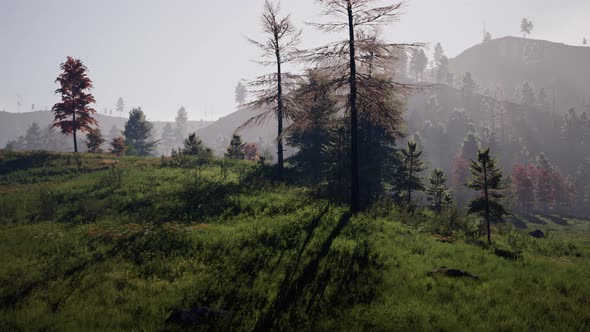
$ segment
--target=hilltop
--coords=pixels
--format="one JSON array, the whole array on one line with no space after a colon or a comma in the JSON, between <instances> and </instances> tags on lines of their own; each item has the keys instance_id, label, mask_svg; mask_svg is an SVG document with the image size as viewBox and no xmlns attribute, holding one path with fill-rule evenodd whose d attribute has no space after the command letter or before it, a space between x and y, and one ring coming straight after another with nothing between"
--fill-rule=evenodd
<instances>
[{"instance_id":1,"label":"hilltop","mask_svg":"<svg viewBox=\"0 0 590 332\"><path fill-rule=\"evenodd\" d=\"M504 37L473 46L450 60L449 70L457 77L464 72L471 72L477 83L483 88L499 86L504 90L504 98L510 99L513 93L523 82L528 81L537 89L544 88L551 92L555 91L555 96L557 109L563 112L573 106L580 110L588 110L590 106L590 47L573 46L543 40L527 39L515 37Z\"/></svg>"}]
</instances>

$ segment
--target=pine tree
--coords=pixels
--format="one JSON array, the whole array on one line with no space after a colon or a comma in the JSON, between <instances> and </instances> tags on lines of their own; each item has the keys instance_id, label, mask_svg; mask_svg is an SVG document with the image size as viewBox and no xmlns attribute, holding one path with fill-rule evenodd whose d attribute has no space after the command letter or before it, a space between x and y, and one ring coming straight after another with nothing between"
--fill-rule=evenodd
<instances>
[{"instance_id":1,"label":"pine tree","mask_svg":"<svg viewBox=\"0 0 590 332\"><path fill-rule=\"evenodd\" d=\"M487 241L491 245L491 230L490 225L492 221L502 221L504 215L509 214L499 200L504 197L501 191L502 176L501 172L496 166L496 160L490 157L490 149L478 150L477 161L473 160L470 161L470 171L473 177L469 182L465 185L478 193L477 197L470 202L469 207L468 214L478 214L483 216L487 232Z\"/></svg>"},{"instance_id":2,"label":"pine tree","mask_svg":"<svg viewBox=\"0 0 590 332\"><path fill-rule=\"evenodd\" d=\"M87 141L86 142L88 152L93 153L101 153L102 151L101 145L104 144L105 140L102 135L100 128L94 128L90 130L89 130L86 136Z\"/></svg>"},{"instance_id":3,"label":"pine tree","mask_svg":"<svg viewBox=\"0 0 590 332\"><path fill-rule=\"evenodd\" d=\"M478 135L470 130L466 135L461 148L461 153L463 157L467 160L476 159L479 148L479 142Z\"/></svg>"},{"instance_id":4,"label":"pine tree","mask_svg":"<svg viewBox=\"0 0 590 332\"><path fill-rule=\"evenodd\" d=\"M194 156L198 157L202 161L208 160L213 157L213 153L211 149L205 146L201 139L197 137L196 133L192 133L184 140L183 145L184 147L181 152L185 155Z\"/></svg>"},{"instance_id":5,"label":"pine tree","mask_svg":"<svg viewBox=\"0 0 590 332\"><path fill-rule=\"evenodd\" d=\"M453 205L454 201L454 198L451 192L451 191L448 190L444 192L443 197L443 207L447 209L451 209Z\"/></svg>"},{"instance_id":6,"label":"pine tree","mask_svg":"<svg viewBox=\"0 0 590 332\"><path fill-rule=\"evenodd\" d=\"M287 143L299 150L288 161L301 173L307 175L316 180L322 176L322 167L325 161L322 149L330 141L329 128L334 120L334 116L337 111L336 99L329 83L329 76L320 69L308 70L305 80L301 82L293 93L297 109L293 117L293 124L287 128Z\"/></svg>"},{"instance_id":7,"label":"pine tree","mask_svg":"<svg viewBox=\"0 0 590 332\"><path fill-rule=\"evenodd\" d=\"M449 199L445 197L448 192L448 188L445 183L446 179L444 173L441 169L434 169L430 175L428 188L426 189L426 193L427 197L430 202L430 207L433 211L440 212L447 205L450 203L444 201Z\"/></svg>"},{"instance_id":8,"label":"pine tree","mask_svg":"<svg viewBox=\"0 0 590 332\"><path fill-rule=\"evenodd\" d=\"M422 151L418 149L417 143L414 141L408 141L406 148L401 150L402 160L402 164L400 177L401 181L401 189L403 189L407 206L411 208L412 202L412 192L418 191L422 191L425 189L419 174L425 170L424 163L420 158L422 154Z\"/></svg>"},{"instance_id":9,"label":"pine tree","mask_svg":"<svg viewBox=\"0 0 590 332\"><path fill-rule=\"evenodd\" d=\"M163 128L160 141L161 150L164 154L168 154L171 150L176 148L177 146L176 134L173 128L171 123L166 123L166 124Z\"/></svg>"},{"instance_id":10,"label":"pine tree","mask_svg":"<svg viewBox=\"0 0 590 332\"><path fill-rule=\"evenodd\" d=\"M122 116L124 114L125 110L125 103L122 97L121 97L117 100L116 107L116 111Z\"/></svg>"},{"instance_id":11,"label":"pine tree","mask_svg":"<svg viewBox=\"0 0 590 332\"><path fill-rule=\"evenodd\" d=\"M245 144L242 141L240 136L236 134L233 134L232 138L225 154L225 157L230 159L234 159L243 160L245 157L245 152L244 148Z\"/></svg>"},{"instance_id":12,"label":"pine tree","mask_svg":"<svg viewBox=\"0 0 590 332\"><path fill-rule=\"evenodd\" d=\"M24 137L24 148L27 150L42 150L42 137L39 125L34 121L28 128Z\"/></svg>"},{"instance_id":13,"label":"pine tree","mask_svg":"<svg viewBox=\"0 0 590 332\"><path fill-rule=\"evenodd\" d=\"M239 104L240 106L244 104L246 100L247 89L246 88L244 84L243 85L241 81L239 81L235 89L235 102Z\"/></svg>"},{"instance_id":14,"label":"pine tree","mask_svg":"<svg viewBox=\"0 0 590 332\"><path fill-rule=\"evenodd\" d=\"M348 101L344 118L348 121L350 127L343 131L344 136L350 138L350 178L350 205L352 213L360 210L362 201L361 187L362 165L361 133L362 109L366 112L365 118L371 125L385 129L385 133L389 136L398 131L401 95L411 89L410 85L394 81L389 74L392 67L392 60L402 49L423 47L421 44L405 45L386 43L379 38L378 32L382 26L395 20L399 15L400 4L387 5L381 6L380 0L318 0L323 7L325 16L333 18L330 22L313 24L319 29L326 32L347 31L347 38L312 50L310 55L306 56L307 60L330 71L332 78L334 91L348 91ZM368 191L373 191L372 186L368 186ZM377 153L366 153L373 156ZM380 132L378 136L385 137Z\"/></svg>"},{"instance_id":15,"label":"pine tree","mask_svg":"<svg viewBox=\"0 0 590 332\"><path fill-rule=\"evenodd\" d=\"M331 197L339 199L344 199L348 197L350 192L351 175L349 171L351 159L350 156L350 136L347 130L347 126L339 120L329 131L329 135L330 139L323 149L325 164L323 168L326 179L328 183L328 191Z\"/></svg>"},{"instance_id":16,"label":"pine tree","mask_svg":"<svg viewBox=\"0 0 590 332\"><path fill-rule=\"evenodd\" d=\"M526 18L523 18L521 21L520 29L523 34L523 38L526 38L527 35L531 34L532 30L534 26L532 22Z\"/></svg>"},{"instance_id":17,"label":"pine tree","mask_svg":"<svg viewBox=\"0 0 590 332\"><path fill-rule=\"evenodd\" d=\"M176 143L180 145L183 141L187 134L187 129L188 117L186 109L184 107L180 107L180 108L177 113L177 115L175 121L175 127Z\"/></svg>"},{"instance_id":18,"label":"pine tree","mask_svg":"<svg viewBox=\"0 0 590 332\"><path fill-rule=\"evenodd\" d=\"M140 107L131 110L129 114L129 119L125 124L124 135L128 149L127 153L132 155L145 156L151 155L155 147L158 142L151 140L153 135L153 125L146 119L145 115Z\"/></svg>"},{"instance_id":19,"label":"pine tree","mask_svg":"<svg viewBox=\"0 0 590 332\"><path fill-rule=\"evenodd\" d=\"M110 152L118 156L120 156L124 155L126 150L127 150L127 147L124 136L120 136L113 138L111 142L110 143L111 147Z\"/></svg>"},{"instance_id":20,"label":"pine tree","mask_svg":"<svg viewBox=\"0 0 590 332\"><path fill-rule=\"evenodd\" d=\"M436 66L440 66L442 58L444 57L444 51L442 46L440 42L436 44L434 50L433 58Z\"/></svg>"},{"instance_id":21,"label":"pine tree","mask_svg":"<svg viewBox=\"0 0 590 332\"><path fill-rule=\"evenodd\" d=\"M423 49L417 50L419 49L413 49L411 53L411 56L410 67L415 74L415 78L417 82L418 81L418 77L420 73L421 80L423 80L423 76L424 70L425 70L428 63L428 59Z\"/></svg>"},{"instance_id":22,"label":"pine tree","mask_svg":"<svg viewBox=\"0 0 590 332\"><path fill-rule=\"evenodd\" d=\"M277 116L277 134L278 178L282 179L284 166L283 131L283 121L290 118L289 102L285 98L284 88L293 75L284 71L284 65L295 60L298 51L296 47L299 42L301 31L295 28L289 15L280 18L280 4L273 4L270 0L266 0L262 16L262 27L268 38L265 42L260 42L250 39L251 43L261 50L262 58L260 64L268 66L275 66L276 71L271 74L260 77L251 84L255 87L266 87L256 92L257 98L254 102L250 103L249 107L256 110L265 110L260 115L253 117L241 126L242 127L260 123L270 116Z\"/></svg>"},{"instance_id":23,"label":"pine tree","mask_svg":"<svg viewBox=\"0 0 590 332\"><path fill-rule=\"evenodd\" d=\"M67 61L59 66L63 72L56 80L61 87L56 90L56 93L61 94L61 102L55 104L52 109L55 116L53 125L60 128L63 134L73 134L74 148L74 152L78 152L77 139L77 131L89 131L93 125L99 124L93 116L97 111L88 105L95 103L93 95L86 92L93 88L92 80L87 75L87 68L81 61L67 56Z\"/></svg>"}]
</instances>

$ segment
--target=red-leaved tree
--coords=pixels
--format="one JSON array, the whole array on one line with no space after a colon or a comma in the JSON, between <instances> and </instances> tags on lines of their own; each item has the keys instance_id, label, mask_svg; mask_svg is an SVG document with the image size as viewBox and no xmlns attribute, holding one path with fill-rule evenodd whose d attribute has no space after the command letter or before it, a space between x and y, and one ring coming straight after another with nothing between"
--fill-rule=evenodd
<instances>
[{"instance_id":1,"label":"red-leaved tree","mask_svg":"<svg viewBox=\"0 0 590 332\"><path fill-rule=\"evenodd\" d=\"M523 211L528 212L530 209L534 200L533 189L533 181L531 178L529 173L526 168L519 164L518 164L513 167L512 176L512 191L514 199L514 207Z\"/></svg>"},{"instance_id":2,"label":"red-leaved tree","mask_svg":"<svg viewBox=\"0 0 590 332\"><path fill-rule=\"evenodd\" d=\"M259 155L257 145L254 143L246 143L244 146L245 159L249 161L255 161L258 159Z\"/></svg>"},{"instance_id":3,"label":"red-leaved tree","mask_svg":"<svg viewBox=\"0 0 590 332\"><path fill-rule=\"evenodd\" d=\"M93 96L89 91L93 88L92 80L87 76L87 67L79 60L71 57L67 57L67 61L61 64L60 69L64 71L55 80L62 86L54 92L61 95L61 102L55 104L52 109L55 115L53 127L60 127L62 134L73 134L74 144L74 151L78 152L76 135L78 131L87 131L93 128L91 127L98 124L92 115L96 113L96 110L88 105L96 102Z\"/></svg>"}]
</instances>

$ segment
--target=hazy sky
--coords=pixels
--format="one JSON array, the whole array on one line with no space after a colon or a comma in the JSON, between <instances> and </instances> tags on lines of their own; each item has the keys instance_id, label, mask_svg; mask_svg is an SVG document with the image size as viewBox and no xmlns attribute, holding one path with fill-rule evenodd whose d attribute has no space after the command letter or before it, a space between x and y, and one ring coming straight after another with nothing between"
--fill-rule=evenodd
<instances>
[{"instance_id":1,"label":"hazy sky","mask_svg":"<svg viewBox=\"0 0 590 332\"><path fill-rule=\"evenodd\" d=\"M99 111L103 112L104 108L114 109L116 100L122 95L128 108L140 105L151 120L172 120L180 106L185 106L192 120L205 119L212 120L235 111L234 88L239 78L250 79L269 70L250 61L258 56L257 50L245 41L244 36L259 37L259 16L264 0L0 0L0 110L17 112L17 95L21 97L21 111L29 111L33 103L37 109L50 108L58 99L54 92L56 86L53 82L59 71L59 65L69 55L80 59L88 66L95 85L94 93ZM387 40L398 42L441 42L448 56L453 56L481 41L484 22L494 38L510 35L519 36L519 21L526 16L534 22L533 38L580 45L584 35L590 38L590 0L408 0L401 21L384 30ZM311 47L340 36L320 34L303 23L318 20L318 5L312 0L282 0L283 12L291 12L295 22L304 29L304 47Z\"/></svg>"}]
</instances>

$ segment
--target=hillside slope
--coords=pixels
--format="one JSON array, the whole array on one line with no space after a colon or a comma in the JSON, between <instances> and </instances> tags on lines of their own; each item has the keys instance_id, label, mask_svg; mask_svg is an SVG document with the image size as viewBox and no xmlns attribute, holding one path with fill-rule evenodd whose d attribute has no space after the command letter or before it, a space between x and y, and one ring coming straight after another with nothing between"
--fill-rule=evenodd
<instances>
[{"instance_id":1,"label":"hillside slope","mask_svg":"<svg viewBox=\"0 0 590 332\"><path fill-rule=\"evenodd\" d=\"M590 47L583 47L573 46L541 40L526 39L514 37L504 37L471 47L456 57L450 60L450 71L454 73L456 77L470 71L481 88L499 86L503 88L505 98L511 98L514 90L525 81L531 82L536 90L544 88L551 92L555 90L557 109L563 111L572 106L580 108L587 107L590 102Z\"/></svg>"},{"instance_id":2,"label":"hillside slope","mask_svg":"<svg viewBox=\"0 0 590 332\"><path fill-rule=\"evenodd\" d=\"M212 313L214 317L197 316L185 330L212 331L586 331L590 323L590 305L588 220L553 218L531 224L525 223L519 231L501 224L493 228L495 246L509 252L522 252L517 260L508 259L480 242L476 223L455 219L458 237L437 235L446 217L419 210L413 216L385 204L351 218L345 207L318 197L314 188L265 181L255 163L234 162L224 178L218 162L187 168L161 167L160 158L115 157L104 155L0 152L0 331L58 331L181 330L174 312L189 308ZM552 236L537 239L526 234L536 228ZM444 272L443 265L456 270Z\"/></svg>"}]
</instances>

